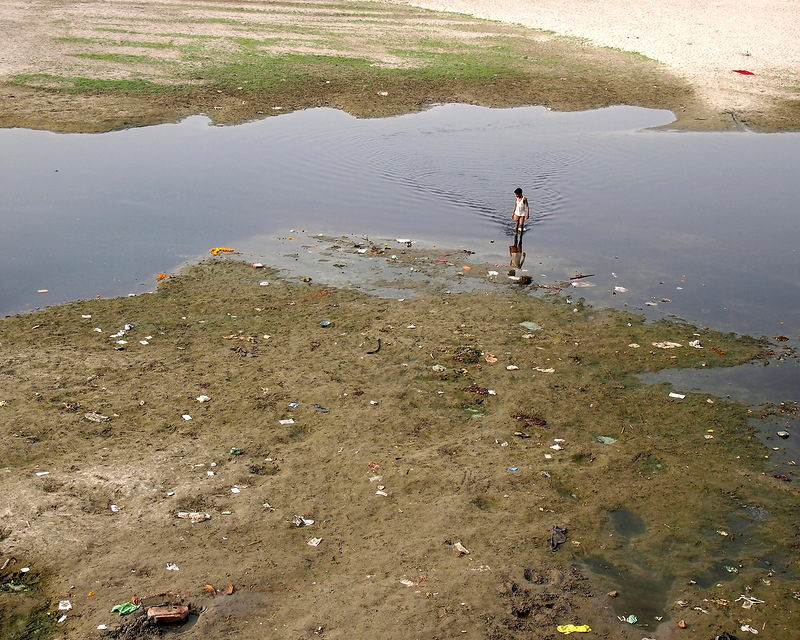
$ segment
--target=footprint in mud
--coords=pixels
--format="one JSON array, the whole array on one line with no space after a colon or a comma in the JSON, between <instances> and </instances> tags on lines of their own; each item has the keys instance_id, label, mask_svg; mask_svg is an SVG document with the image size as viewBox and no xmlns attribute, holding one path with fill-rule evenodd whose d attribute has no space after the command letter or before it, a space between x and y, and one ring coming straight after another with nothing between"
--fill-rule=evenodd
<instances>
[{"instance_id":1,"label":"footprint in mud","mask_svg":"<svg viewBox=\"0 0 800 640\"><path fill-rule=\"evenodd\" d=\"M502 596L508 603L510 615L505 625L518 630L522 628L533 630L544 625L552 625L569 612L572 607L572 599L577 595L590 595L585 579L574 567L567 574L555 568L538 570L529 568L518 568L509 575L503 585Z\"/></svg>"}]
</instances>

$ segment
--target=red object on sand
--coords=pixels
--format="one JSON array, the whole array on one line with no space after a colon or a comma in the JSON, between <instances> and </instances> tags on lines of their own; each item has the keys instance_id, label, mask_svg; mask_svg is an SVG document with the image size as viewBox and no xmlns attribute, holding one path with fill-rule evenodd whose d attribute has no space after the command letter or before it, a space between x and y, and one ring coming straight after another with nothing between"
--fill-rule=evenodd
<instances>
[{"instance_id":1,"label":"red object on sand","mask_svg":"<svg viewBox=\"0 0 800 640\"><path fill-rule=\"evenodd\" d=\"M182 605L171 605L167 606L150 607L147 611L147 617L154 620L159 624L178 624L182 623L188 618L189 612L189 607Z\"/></svg>"},{"instance_id":2,"label":"red object on sand","mask_svg":"<svg viewBox=\"0 0 800 640\"><path fill-rule=\"evenodd\" d=\"M754 73L746 70L732 70L736 73L738 73L744 75L755 75Z\"/></svg>"}]
</instances>

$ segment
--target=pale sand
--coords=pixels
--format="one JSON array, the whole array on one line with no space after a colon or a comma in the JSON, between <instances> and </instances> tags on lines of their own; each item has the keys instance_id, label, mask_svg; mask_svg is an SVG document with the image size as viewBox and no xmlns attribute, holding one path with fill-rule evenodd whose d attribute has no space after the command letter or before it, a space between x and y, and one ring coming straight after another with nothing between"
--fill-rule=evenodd
<instances>
[{"instance_id":1,"label":"pale sand","mask_svg":"<svg viewBox=\"0 0 800 640\"><path fill-rule=\"evenodd\" d=\"M558 34L585 38L599 45L637 52L664 63L678 75L691 83L713 110L735 112L766 109L775 98L797 97L800 86L800 0L425 0L415 0L409 4L430 9L450 11L552 31ZM740 69L752 71L753 77L733 72Z\"/></svg>"}]
</instances>

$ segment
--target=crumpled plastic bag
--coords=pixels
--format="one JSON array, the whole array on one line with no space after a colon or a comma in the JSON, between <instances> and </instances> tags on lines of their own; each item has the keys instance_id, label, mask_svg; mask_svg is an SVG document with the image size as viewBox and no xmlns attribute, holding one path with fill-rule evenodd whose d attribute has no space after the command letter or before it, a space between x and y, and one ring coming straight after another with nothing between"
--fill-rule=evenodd
<instances>
[{"instance_id":1,"label":"crumpled plastic bag","mask_svg":"<svg viewBox=\"0 0 800 640\"><path fill-rule=\"evenodd\" d=\"M129 614L139 609L141 605L137 604L134 604L130 602L125 602L127 603L118 604L114 606L111 610L112 613L117 613L121 616Z\"/></svg>"},{"instance_id":2,"label":"crumpled plastic bag","mask_svg":"<svg viewBox=\"0 0 800 640\"><path fill-rule=\"evenodd\" d=\"M580 625L569 624L565 625L561 625L557 626L557 630L561 633L567 634L576 633L584 633L591 632L591 629L589 625Z\"/></svg>"}]
</instances>

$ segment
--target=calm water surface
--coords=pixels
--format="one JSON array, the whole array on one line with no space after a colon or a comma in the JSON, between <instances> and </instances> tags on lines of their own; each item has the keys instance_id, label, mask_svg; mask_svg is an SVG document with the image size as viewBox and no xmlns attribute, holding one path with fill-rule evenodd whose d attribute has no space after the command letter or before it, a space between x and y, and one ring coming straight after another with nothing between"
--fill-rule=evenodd
<instances>
[{"instance_id":1,"label":"calm water surface","mask_svg":"<svg viewBox=\"0 0 800 640\"><path fill-rule=\"evenodd\" d=\"M314 109L233 127L212 127L204 116L178 123L103 134L64 134L16 129L0 131L0 166L3 183L0 216L5 244L0 260L0 312L7 315L76 298L134 293L151 288L155 274L171 270L219 245L258 251L263 239L302 229L309 233L350 233L412 238L452 247L463 246L505 262L514 187L521 186L531 200L533 221L525 238L526 268L535 279L560 280L579 272L595 274L592 288L575 289L572 296L603 304L642 309L652 316L668 312L705 326L766 336L787 335L796 347L800 322L799 269L800 138L799 134L687 133L642 130L671 122L670 112L624 107L577 113L555 113L542 108L499 110L449 104L421 113L387 119L358 120L338 110ZM798 398L798 367L791 362L758 386L781 399ZM728 385L752 386L745 376ZM613 296L615 285L628 289Z\"/></svg>"}]
</instances>

